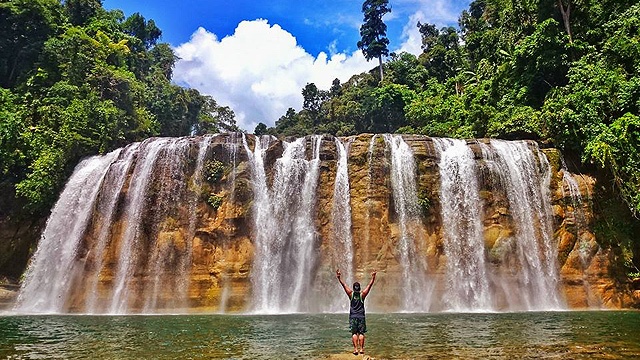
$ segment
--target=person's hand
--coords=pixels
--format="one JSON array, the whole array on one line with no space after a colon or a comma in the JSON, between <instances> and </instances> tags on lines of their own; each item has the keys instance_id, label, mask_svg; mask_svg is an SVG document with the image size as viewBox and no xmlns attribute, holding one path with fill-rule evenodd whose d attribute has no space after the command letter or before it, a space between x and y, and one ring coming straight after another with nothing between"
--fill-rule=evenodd
<instances>
[{"instance_id":1,"label":"person's hand","mask_svg":"<svg viewBox=\"0 0 640 360\"><path fill-rule=\"evenodd\" d=\"M375 269L371 274L372 278L375 278L376 276L377 271Z\"/></svg>"},{"instance_id":2,"label":"person's hand","mask_svg":"<svg viewBox=\"0 0 640 360\"><path fill-rule=\"evenodd\" d=\"M336 275L337 279L340 279L341 278L341 274L338 268L336 271Z\"/></svg>"}]
</instances>

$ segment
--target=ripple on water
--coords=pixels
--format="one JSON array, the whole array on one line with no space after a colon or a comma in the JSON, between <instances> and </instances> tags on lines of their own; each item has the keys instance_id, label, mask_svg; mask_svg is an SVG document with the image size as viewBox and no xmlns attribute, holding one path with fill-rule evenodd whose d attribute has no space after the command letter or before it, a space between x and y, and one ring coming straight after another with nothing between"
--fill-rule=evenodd
<instances>
[{"instance_id":1,"label":"ripple on water","mask_svg":"<svg viewBox=\"0 0 640 360\"><path fill-rule=\"evenodd\" d=\"M297 314L264 316L252 315L119 316L14 316L0 317L0 358L57 359L140 359L212 358L225 359L338 358L336 354L349 354L351 344L346 314L327 314L311 315ZM377 359L446 358L486 359L539 358L569 358L576 359L601 358L620 359L640 357L640 343L636 340L640 329L640 313L627 311L605 312L590 312L479 314L368 314L367 351Z\"/></svg>"}]
</instances>

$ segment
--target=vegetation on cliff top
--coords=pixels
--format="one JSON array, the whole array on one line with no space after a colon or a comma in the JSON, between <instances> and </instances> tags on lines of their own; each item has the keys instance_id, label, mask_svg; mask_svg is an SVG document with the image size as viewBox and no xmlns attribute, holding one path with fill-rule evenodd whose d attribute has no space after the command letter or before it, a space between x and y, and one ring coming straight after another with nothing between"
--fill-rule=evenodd
<instances>
[{"instance_id":1,"label":"vegetation on cliff top","mask_svg":"<svg viewBox=\"0 0 640 360\"><path fill-rule=\"evenodd\" d=\"M106 152L129 143L153 136L176 136L236 129L233 110L218 105L214 99L193 89L187 89L171 84L172 70L177 58L168 44L158 42L161 32L154 22L136 13L126 18L120 10L106 11L99 0L0 0L0 76L0 181L5 189L12 186L31 212L48 211L72 169L81 157ZM0 215L12 209L0 209Z\"/></svg>"},{"instance_id":2,"label":"vegetation on cliff top","mask_svg":"<svg viewBox=\"0 0 640 360\"><path fill-rule=\"evenodd\" d=\"M329 90L321 90L311 82L301 91L305 101L301 111L290 109L270 128L260 123L254 133L284 136L329 133L340 135L392 132L412 133L463 138L474 137L531 138L560 147L568 158L580 159L584 164L604 169L613 186L635 216L640 210L640 4L632 0L532 0L528 1L476 0L460 15L458 28L418 23L423 51L418 57L407 53L392 54L383 65L384 79L377 70L355 75L343 85L337 78ZM10 198L14 192L30 212L47 212L74 166L81 157L100 153L153 136L176 136L236 129L233 110L218 105L214 99L170 83L176 57L169 45L159 42L161 32L153 22L136 13L127 18L120 10L106 11L99 0L0 0L0 109L0 189L8 190ZM0 210L0 218L12 209L4 205ZM384 4L388 1L364 1Z\"/></svg>"},{"instance_id":3,"label":"vegetation on cliff top","mask_svg":"<svg viewBox=\"0 0 640 360\"><path fill-rule=\"evenodd\" d=\"M423 134L433 136L463 138L491 137L509 139L534 139L561 149L568 161L578 163L598 175L601 184L609 188L601 190L618 203L622 200L630 212L606 212L621 206L596 204L602 212L597 226L602 236L626 249L633 249L634 255L626 255L628 269L634 268L629 259L633 256L636 264L640 263L640 243L635 239L640 211L640 5L631 0L580 1L576 0L534 0L530 1L476 0L459 16L459 27L438 28L432 24L416 23L422 38L422 52L418 57L407 53L391 54L384 66L384 78L376 70L356 75L342 85L337 78L329 91L320 90L311 82L301 91L305 102L301 111L290 109L270 128L260 123L254 133L281 136L297 136L315 133L330 133L341 135L390 132Z\"/></svg>"},{"instance_id":4,"label":"vegetation on cliff top","mask_svg":"<svg viewBox=\"0 0 640 360\"><path fill-rule=\"evenodd\" d=\"M304 105L302 111L291 109L270 128L262 124L255 129L256 134L268 133L280 136L304 135L312 133L330 133L341 135L388 132L413 133L456 138L492 137L511 139L534 139L560 147L568 158L575 158L590 166L596 165L605 169L630 209L637 215L640 210L640 3L630 0L581 1L567 0L536 0L530 1L476 0L459 16L459 28L447 27L440 29L431 24L417 24L422 37L423 52L417 57L407 53L392 54L384 66L384 78L381 82L376 70L356 75L343 85L336 79L329 91L320 90L312 82L303 89Z\"/></svg>"}]
</instances>

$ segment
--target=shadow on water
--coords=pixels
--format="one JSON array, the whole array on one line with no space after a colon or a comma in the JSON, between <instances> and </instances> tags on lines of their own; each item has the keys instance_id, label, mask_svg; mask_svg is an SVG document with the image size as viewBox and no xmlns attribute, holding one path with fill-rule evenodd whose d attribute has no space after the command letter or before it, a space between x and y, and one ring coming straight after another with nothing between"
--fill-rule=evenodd
<instances>
[{"instance_id":1,"label":"shadow on water","mask_svg":"<svg viewBox=\"0 0 640 360\"><path fill-rule=\"evenodd\" d=\"M15 359L23 358L108 359L290 359L294 358L319 359L350 353L350 339L346 314L294 314L290 315L231 315L83 316L0 316L0 358ZM594 311L589 312L476 313L408 314L368 314L367 350L375 359L436 359L459 358L469 359L558 358L584 359L591 358L623 359L640 357L640 342L636 341L640 329L640 312L624 311Z\"/></svg>"}]
</instances>

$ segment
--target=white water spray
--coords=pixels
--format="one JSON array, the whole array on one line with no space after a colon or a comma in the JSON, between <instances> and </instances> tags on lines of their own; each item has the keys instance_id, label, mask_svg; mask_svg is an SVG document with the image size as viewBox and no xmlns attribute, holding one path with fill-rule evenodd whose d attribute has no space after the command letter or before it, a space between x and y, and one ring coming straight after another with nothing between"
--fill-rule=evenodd
<instances>
[{"instance_id":1,"label":"white water spray","mask_svg":"<svg viewBox=\"0 0 640 360\"><path fill-rule=\"evenodd\" d=\"M473 152L463 140L433 138L436 150L439 154L441 215L442 215L444 248L447 261L446 266L446 296L448 310L457 311L467 311L492 310L493 299L489 287L489 283L484 246L482 218L482 204L479 194L478 176Z\"/></svg>"},{"instance_id":2,"label":"white water spray","mask_svg":"<svg viewBox=\"0 0 640 360\"><path fill-rule=\"evenodd\" d=\"M335 138L338 157L334 187L332 209L332 227L333 233L334 267L341 269L345 281L351 281L353 278L353 240L351 232L352 222L351 218L350 191L347 162L348 154L348 144L346 147L339 138ZM347 303L343 300L342 289L338 287L334 287L333 293L337 293L330 309L334 311L347 309Z\"/></svg>"},{"instance_id":3,"label":"white water spray","mask_svg":"<svg viewBox=\"0 0 640 360\"><path fill-rule=\"evenodd\" d=\"M421 225L421 210L418 203L416 179L416 166L413 151L400 135L385 134L384 139L390 151L391 159L391 183L394 207L397 214L397 222L400 229L397 250L399 257L399 262L402 269L403 292L402 299L402 311L422 312L428 311L431 305L432 284L426 278L427 267L425 254L418 242L422 240L420 231Z\"/></svg>"},{"instance_id":4,"label":"white water spray","mask_svg":"<svg viewBox=\"0 0 640 360\"><path fill-rule=\"evenodd\" d=\"M551 173L549 164L545 156L538 149L536 144L523 141L513 141L491 140L487 162L491 163L497 183L503 187L507 195L509 210L515 226L515 232L512 244L515 249L510 267L515 279L515 283L503 287L507 289L507 299L510 309L533 310L543 310L564 309L565 305L558 291L559 274L557 268L557 248L553 241L553 231L549 189Z\"/></svg>"},{"instance_id":5,"label":"white water spray","mask_svg":"<svg viewBox=\"0 0 640 360\"><path fill-rule=\"evenodd\" d=\"M321 136L309 137L312 144L313 152L311 160L306 159L306 138L301 138L291 143L285 143L284 155L275 162L272 186L268 187L264 164L264 140L256 141L255 149L251 153L245 139L245 147L252 163L252 177L255 195L253 209L256 251L253 271L251 275L253 290L253 310L258 313L300 312L308 310L309 300L305 295L309 290L312 277L312 272L317 260L314 251L316 247L316 232L313 217L315 206L320 161L319 157Z\"/></svg>"},{"instance_id":6,"label":"white water spray","mask_svg":"<svg viewBox=\"0 0 640 360\"><path fill-rule=\"evenodd\" d=\"M62 312L66 309L68 293L76 275L80 275L76 269L76 263L83 261L78 258L78 253L97 198L98 192L111 163L117 159L120 153L121 148L104 156L96 156L85 159L77 165L62 194L53 209L30 265L26 273L24 283L19 293L15 307L15 311L31 313L57 313Z\"/></svg>"}]
</instances>

